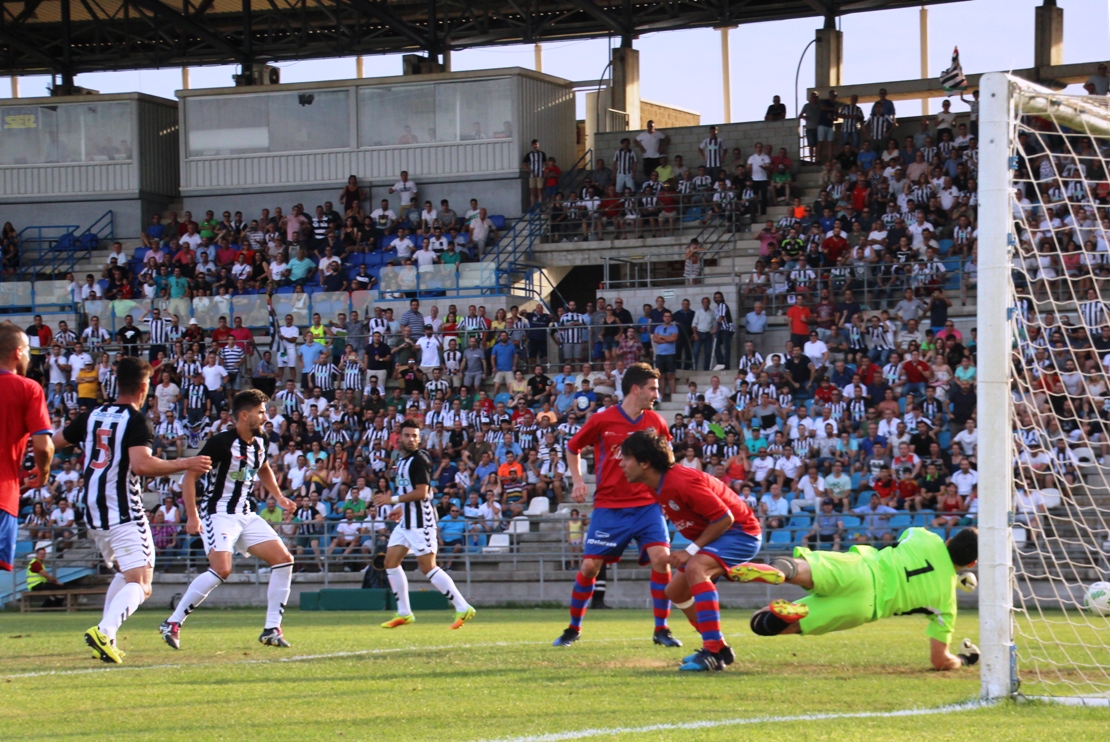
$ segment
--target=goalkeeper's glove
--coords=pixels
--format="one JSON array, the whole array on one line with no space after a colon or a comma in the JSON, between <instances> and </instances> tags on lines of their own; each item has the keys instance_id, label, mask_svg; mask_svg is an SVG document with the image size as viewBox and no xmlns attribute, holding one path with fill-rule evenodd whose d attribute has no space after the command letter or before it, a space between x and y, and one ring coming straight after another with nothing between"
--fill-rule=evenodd
<instances>
[{"instance_id":1,"label":"goalkeeper's glove","mask_svg":"<svg viewBox=\"0 0 1110 742\"><path fill-rule=\"evenodd\" d=\"M961 572L957 578L957 586L959 590L968 593L974 592L977 587L977 578L974 572Z\"/></svg>"},{"instance_id":2,"label":"goalkeeper's glove","mask_svg":"<svg viewBox=\"0 0 1110 742\"><path fill-rule=\"evenodd\" d=\"M972 643L970 639L966 638L961 642L961 649L964 651L957 655L961 662L965 666L973 666L979 661L980 655L980 651L978 647Z\"/></svg>"}]
</instances>

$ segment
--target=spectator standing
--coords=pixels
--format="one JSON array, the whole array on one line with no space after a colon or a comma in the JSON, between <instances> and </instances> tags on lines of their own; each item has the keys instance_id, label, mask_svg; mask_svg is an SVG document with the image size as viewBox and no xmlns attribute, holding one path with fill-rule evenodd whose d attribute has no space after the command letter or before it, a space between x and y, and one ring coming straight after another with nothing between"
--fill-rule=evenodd
<instances>
[{"instance_id":1,"label":"spectator standing","mask_svg":"<svg viewBox=\"0 0 1110 742\"><path fill-rule=\"evenodd\" d=\"M469 231L469 243L472 247L474 260L479 261L484 253L487 245L497 241L497 229L489 218L486 209L482 207L475 218L470 222Z\"/></svg>"},{"instance_id":2,"label":"spectator standing","mask_svg":"<svg viewBox=\"0 0 1110 742\"><path fill-rule=\"evenodd\" d=\"M774 95L772 103L768 107L764 119L766 121L780 121L786 119L787 111L785 104L782 103L779 95Z\"/></svg>"},{"instance_id":3,"label":"spectator standing","mask_svg":"<svg viewBox=\"0 0 1110 742\"><path fill-rule=\"evenodd\" d=\"M859 96L853 93L849 103L841 105L837 114L841 124L841 143L850 145L853 151L860 150L860 128L866 120L862 110L858 104ZM866 166L870 168L870 161Z\"/></svg>"},{"instance_id":4,"label":"spectator standing","mask_svg":"<svg viewBox=\"0 0 1110 742\"><path fill-rule=\"evenodd\" d=\"M711 179L715 181L718 173L722 167L726 150L724 142L718 137L718 126L710 126L708 135L698 147L707 173Z\"/></svg>"},{"instance_id":5,"label":"spectator standing","mask_svg":"<svg viewBox=\"0 0 1110 742\"><path fill-rule=\"evenodd\" d=\"M815 91L810 93L808 100L803 106L799 116L805 121L806 136L811 162L817 162L818 140L818 129L821 111L821 107L818 95Z\"/></svg>"},{"instance_id":6,"label":"spectator standing","mask_svg":"<svg viewBox=\"0 0 1110 742\"><path fill-rule=\"evenodd\" d=\"M388 191L390 194L399 193L400 207L402 213L414 203L418 193L418 189L417 184L409 179L409 174L407 170L400 171L400 180L393 185Z\"/></svg>"},{"instance_id":7,"label":"spectator standing","mask_svg":"<svg viewBox=\"0 0 1110 742\"><path fill-rule=\"evenodd\" d=\"M616 152L613 159L616 176L616 193L623 194L626 188L636 192L635 175L635 167L638 155L631 149L631 140L623 137L620 142L620 147Z\"/></svg>"},{"instance_id":8,"label":"spectator standing","mask_svg":"<svg viewBox=\"0 0 1110 742\"><path fill-rule=\"evenodd\" d=\"M547 159L546 153L540 149L540 141L534 138L531 142L531 148L522 161L521 169L527 172L528 182L532 205L538 203L543 200L544 170Z\"/></svg>"},{"instance_id":9,"label":"spectator standing","mask_svg":"<svg viewBox=\"0 0 1110 742\"><path fill-rule=\"evenodd\" d=\"M881 143L885 142L896 123L896 113L894 103L887 99L887 90L882 87L879 91L879 99L872 105L870 118L869 122L873 141Z\"/></svg>"},{"instance_id":10,"label":"spectator standing","mask_svg":"<svg viewBox=\"0 0 1110 742\"><path fill-rule=\"evenodd\" d=\"M643 160L643 169L645 178L650 178L651 174L660 164L660 160L665 153L669 138L665 133L656 129L653 120L648 120L647 129L635 137L635 145L642 152Z\"/></svg>"},{"instance_id":11,"label":"spectator standing","mask_svg":"<svg viewBox=\"0 0 1110 742\"><path fill-rule=\"evenodd\" d=\"M716 346L715 359L716 363L714 370L725 370L730 368L732 338L735 328L730 308L725 300L722 291L714 292L713 300L715 305L716 321Z\"/></svg>"},{"instance_id":12,"label":"spectator standing","mask_svg":"<svg viewBox=\"0 0 1110 742\"><path fill-rule=\"evenodd\" d=\"M755 145L755 151L747 160L746 168L747 174L758 196L760 205L759 209L761 214L766 211L767 200L771 166L771 159L768 153L764 151L764 145L758 141Z\"/></svg>"},{"instance_id":13,"label":"spectator standing","mask_svg":"<svg viewBox=\"0 0 1110 742\"><path fill-rule=\"evenodd\" d=\"M651 337L652 342L655 347L655 366L663 376L664 401L670 401L675 389L675 365L679 328L673 322L673 314L669 311L664 311L662 324L655 327Z\"/></svg>"}]
</instances>

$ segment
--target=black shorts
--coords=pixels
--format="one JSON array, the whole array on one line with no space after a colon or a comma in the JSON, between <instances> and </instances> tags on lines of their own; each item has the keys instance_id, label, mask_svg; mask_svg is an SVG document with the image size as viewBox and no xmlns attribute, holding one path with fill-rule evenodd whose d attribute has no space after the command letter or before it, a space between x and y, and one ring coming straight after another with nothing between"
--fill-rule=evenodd
<instances>
[{"instance_id":1,"label":"black shorts","mask_svg":"<svg viewBox=\"0 0 1110 742\"><path fill-rule=\"evenodd\" d=\"M663 374L674 374L676 369L675 361L676 357L675 354L658 354L657 352L655 359L655 365L658 371Z\"/></svg>"}]
</instances>

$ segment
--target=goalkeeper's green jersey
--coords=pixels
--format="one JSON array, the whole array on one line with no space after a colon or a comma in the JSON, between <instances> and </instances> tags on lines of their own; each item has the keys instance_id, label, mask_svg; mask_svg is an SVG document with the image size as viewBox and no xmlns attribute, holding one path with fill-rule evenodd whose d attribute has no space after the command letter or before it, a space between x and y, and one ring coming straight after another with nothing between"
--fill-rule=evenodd
<instances>
[{"instance_id":1,"label":"goalkeeper's green jersey","mask_svg":"<svg viewBox=\"0 0 1110 742\"><path fill-rule=\"evenodd\" d=\"M905 529L896 543L880 550L859 549L873 571L875 583L875 618L917 613L929 616L927 635L946 644L950 641L954 628L957 612L956 590L957 574L943 539L924 528Z\"/></svg>"}]
</instances>

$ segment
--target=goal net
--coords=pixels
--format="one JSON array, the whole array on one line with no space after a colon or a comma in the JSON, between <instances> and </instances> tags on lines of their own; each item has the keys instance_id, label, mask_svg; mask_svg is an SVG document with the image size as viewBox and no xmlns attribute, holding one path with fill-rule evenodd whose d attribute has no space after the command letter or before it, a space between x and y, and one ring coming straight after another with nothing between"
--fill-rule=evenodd
<instances>
[{"instance_id":1,"label":"goal net","mask_svg":"<svg viewBox=\"0 0 1110 742\"><path fill-rule=\"evenodd\" d=\"M1110 99L1063 95L1002 73L982 76L981 85L978 252L978 438L980 525L980 604L983 693L989 697L1022 696L1101 704L1110 703L1110 614L1089 602L1090 585L1110 579L1110 367Z\"/></svg>"}]
</instances>

